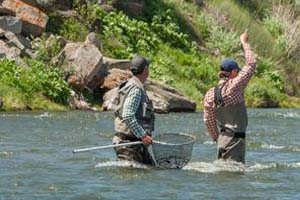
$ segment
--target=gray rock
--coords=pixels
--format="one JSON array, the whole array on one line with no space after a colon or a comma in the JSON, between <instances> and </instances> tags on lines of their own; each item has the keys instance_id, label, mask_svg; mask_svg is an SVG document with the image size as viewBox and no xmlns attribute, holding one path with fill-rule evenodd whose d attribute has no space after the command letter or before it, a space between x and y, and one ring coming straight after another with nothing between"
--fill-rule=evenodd
<instances>
[{"instance_id":1,"label":"gray rock","mask_svg":"<svg viewBox=\"0 0 300 200\"><path fill-rule=\"evenodd\" d=\"M104 77L105 73L105 67L103 64L103 57L101 53L97 47L93 44L79 43L68 43L64 48L62 52L58 57L59 63L63 65L64 70L67 74L71 74L77 77L77 80L73 81L77 83L80 82L81 86L77 88L83 88L89 85L90 89L93 89L99 85L91 85L94 81L94 79L98 79L100 77ZM95 83L98 84L96 80Z\"/></svg>"},{"instance_id":2,"label":"gray rock","mask_svg":"<svg viewBox=\"0 0 300 200\"><path fill-rule=\"evenodd\" d=\"M148 79L145 84L146 91L149 97L153 102L154 109L157 113L180 112L194 112L196 109L196 103L190 100L186 97L174 89L155 82ZM102 86L107 89L112 88L104 94L103 99L102 110L114 110L117 106L115 100L117 96L117 88L121 82L125 81L133 75L127 70L114 69L109 71L111 78L104 78L110 80L105 80Z\"/></svg>"},{"instance_id":3,"label":"gray rock","mask_svg":"<svg viewBox=\"0 0 300 200\"><path fill-rule=\"evenodd\" d=\"M0 38L4 36L5 32L4 30L0 28Z\"/></svg>"},{"instance_id":4,"label":"gray rock","mask_svg":"<svg viewBox=\"0 0 300 200\"><path fill-rule=\"evenodd\" d=\"M1 40L0 41L0 58L5 58L7 55L9 51L9 47L6 43Z\"/></svg>"},{"instance_id":5,"label":"gray rock","mask_svg":"<svg viewBox=\"0 0 300 200\"><path fill-rule=\"evenodd\" d=\"M196 103L193 101L189 99L177 91L173 88L165 86L156 82L149 80L145 82L145 87L147 91L149 98L153 101L153 105L156 112L160 113L177 112L194 112L196 109Z\"/></svg>"},{"instance_id":6,"label":"gray rock","mask_svg":"<svg viewBox=\"0 0 300 200\"><path fill-rule=\"evenodd\" d=\"M0 40L0 58L6 58L15 61L17 65L22 66L26 66L26 64L22 59L20 56L21 56L21 50L15 47L10 47L4 42Z\"/></svg>"},{"instance_id":7,"label":"gray rock","mask_svg":"<svg viewBox=\"0 0 300 200\"><path fill-rule=\"evenodd\" d=\"M18 47L20 49L25 51L25 49L30 49L32 48L30 43L31 42L27 40L23 35L19 34L17 35L12 32L5 31L7 32L5 32L5 36L8 40L8 43L9 45Z\"/></svg>"},{"instance_id":8,"label":"gray rock","mask_svg":"<svg viewBox=\"0 0 300 200\"><path fill-rule=\"evenodd\" d=\"M124 59L115 59L107 57L103 57L103 62L105 65L107 70L113 69L115 68L119 69L128 70L130 69L130 64L131 66L130 60Z\"/></svg>"},{"instance_id":9,"label":"gray rock","mask_svg":"<svg viewBox=\"0 0 300 200\"><path fill-rule=\"evenodd\" d=\"M0 18L0 28L6 31L8 31L12 32L16 34L20 34L22 30L22 20L21 22L18 18L11 16L3 16L1 17Z\"/></svg>"},{"instance_id":10,"label":"gray rock","mask_svg":"<svg viewBox=\"0 0 300 200\"><path fill-rule=\"evenodd\" d=\"M102 44L98 35L94 32L90 32L87 36L85 42L87 44L92 44L96 46L99 50L102 50Z\"/></svg>"}]
</instances>

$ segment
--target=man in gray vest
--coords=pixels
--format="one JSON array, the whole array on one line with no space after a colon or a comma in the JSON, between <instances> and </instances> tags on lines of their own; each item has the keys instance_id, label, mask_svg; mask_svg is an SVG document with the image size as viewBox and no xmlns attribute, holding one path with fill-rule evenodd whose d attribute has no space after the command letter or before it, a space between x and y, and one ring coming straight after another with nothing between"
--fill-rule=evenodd
<instances>
[{"instance_id":1,"label":"man in gray vest","mask_svg":"<svg viewBox=\"0 0 300 200\"><path fill-rule=\"evenodd\" d=\"M244 97L244 91L256 68L256 61L248 43L247 31L240 36L240 40L242 44L245 56L246 64L241 71L238 65L233 59L227 58L222 61L220 68L220 74L219 72L220 81L217 87L211 88L206 94L204 100L204 121L212 139L218 143L218 159L223 159L225 160L230 159L239 162L245 163L245 148L246 128L248 123Z\"/></svg>"},{"instance_id":2,"label":"man in gray vest","mask_svg":"<svg viewBox=\"0 0 300 200\"><path fill-rule=\"evenodd\" d=\"M137 145L115 148L118 158L135 161L150 165L154 165L152 158L148 151L146 146L152 143L152 139L151 135L154 130L154 115L152 103L148 97L144 88L143 85L147 79L149 74L149 66L152 61L139 55L135 55L131 62L131 69L133 77L119 86L119 102L115 112L115 135L113 139L114 144L124 143L136 141L142 141L144 145Z\"/></svg>"}]
</instances>

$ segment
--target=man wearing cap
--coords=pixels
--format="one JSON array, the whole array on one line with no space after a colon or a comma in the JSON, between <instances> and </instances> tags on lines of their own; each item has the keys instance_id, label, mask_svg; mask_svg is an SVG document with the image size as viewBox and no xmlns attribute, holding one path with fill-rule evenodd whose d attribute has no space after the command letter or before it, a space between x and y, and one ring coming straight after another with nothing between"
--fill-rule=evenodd
<instances>
[{"instance_id":1,"label":"man wearing cap","mask_svg":"<svg viewBox=\"0 0 300 200\"><path fill-rule=\"evenodd\" d=\"M248 43L248 37L246 32L239 37L242 44L245 56L246 64L241 71L236 61L232 59L227 58L222 61L219 74L220 80L218 86L210 89L206 94L204 98L204 121L209 133L213 140L217 142L218 146L218 159L223 159L225 160L230 159L239 162L245 163L245 142L247 122L247 114L245 105L244 94L245 89L256 68L256 61Z\"/></svg>"},{"instance_id":2,"label":"man wearing cap","mask_svg":"<svg viewBox=\"0 0 300 200\"><path fill-rule=\"evenodd\" d=\"M152 143L152 139L151 135L154 130L154 115L152 103L148 97L144 88L143 85L147 79L149 74L149 67L151 60L135 54L131 62L131 69L133 77L119 86L119 102L115 112L115 135L113 139L114 144L124 143L136 141L142 141L144 145L137 145L114 148L118 157L117 158L135 161L150 165L155 165L145 145L148 145Z\"/></svg>"}]
</instances>

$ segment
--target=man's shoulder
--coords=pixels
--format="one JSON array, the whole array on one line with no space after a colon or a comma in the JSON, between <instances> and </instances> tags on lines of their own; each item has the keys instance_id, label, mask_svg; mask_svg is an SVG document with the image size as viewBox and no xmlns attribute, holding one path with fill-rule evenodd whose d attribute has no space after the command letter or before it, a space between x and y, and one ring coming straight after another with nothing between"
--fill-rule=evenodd
<instances>
[{"instance_id":1,"label":"man's shoulder","mask_svg":"<svg viewBox=\"0 0 300 200\"><path fill-rule=\"evenodd\" d=\"M214 102L214 93L215 87L213 87L209 89L206 93L204 97L204 101L208 103L209 102Z\"/></svg>"}]
</instances>

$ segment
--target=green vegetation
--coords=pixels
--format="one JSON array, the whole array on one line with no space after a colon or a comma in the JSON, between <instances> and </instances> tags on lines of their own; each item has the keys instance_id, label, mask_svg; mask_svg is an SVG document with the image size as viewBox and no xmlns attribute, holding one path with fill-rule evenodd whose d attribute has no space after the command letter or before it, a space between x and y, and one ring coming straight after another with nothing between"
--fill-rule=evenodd
<instances>
[{"instance_id":1,"label":"green vegetation","mask_svg":"<svg viewBox=\"0 0 300 200\"><path fill-rule=\"evenodd\" d=\"M0 60L0 94L6 103L4 108L7 110L42 109L56 109L62 107L54 104L56 103L61 104L65 104L67 99L70 94L69 88L68 88L66 83L62 80L60 71L56 68L46 68L44 64L38 61L32 60L28 60L27 63L29 67L24 66L22 67L17 66L13 61L9 61L5 59Z\"/></svg>"},{"instance_id":2,"label":"green vegetation","mask_svg":"<svg viewBox=\"0 0 300 200\"><path fill-rule=\"evenodd\" d=\"M50 39L43 38L37 45L38 55L36 60L27 60L29 68L17 68L14 63L3 59L0 63L0 81L1 87L0 94L4 98L11 98L10 102L20 105L20 109L30 108L34 109L35 102L39 101L37 108L42 109L46 108L43 102L48 101L64 104L68 97L69 91L58 66L53 68L52 64L53 58L59 53L63 45L58 36L61 36L72 41L83 41L89 30L94 30L103 43L102 53L108 57L129 59L136 53L152 58L154 62L151 66L151 78L162 83L172 86L198 103L198 108L202 107L203 96L208 89L218 83L219 64L224 57L232 57L239 61L240 65L245 64L239 42L239 36L247 27L251 44L257 53L258 67L255 75L246 91L246 101L249 106L258 107L278 106L291 107L300 107L298 98L291 98L286 94L297 95L296 91L299 87L298 78L300 73L299 62L296 58L299 46L292 45L296 37L287 37L287 29L291 27L292 21L288 25L276 15L271 1L266 1L262 4L255 0L250 1L236 0L225 1L219 0L206 1L206 7L199 7L190 0L145 0L146 9L143 16L133 17L128 16L121 11L105 11L100 5L83 5L74 0L74 10L77 14L72 17L66 18L55 12L49 14L50 19L46 31L57 35Z\"/></svg>"}]
</instances>

